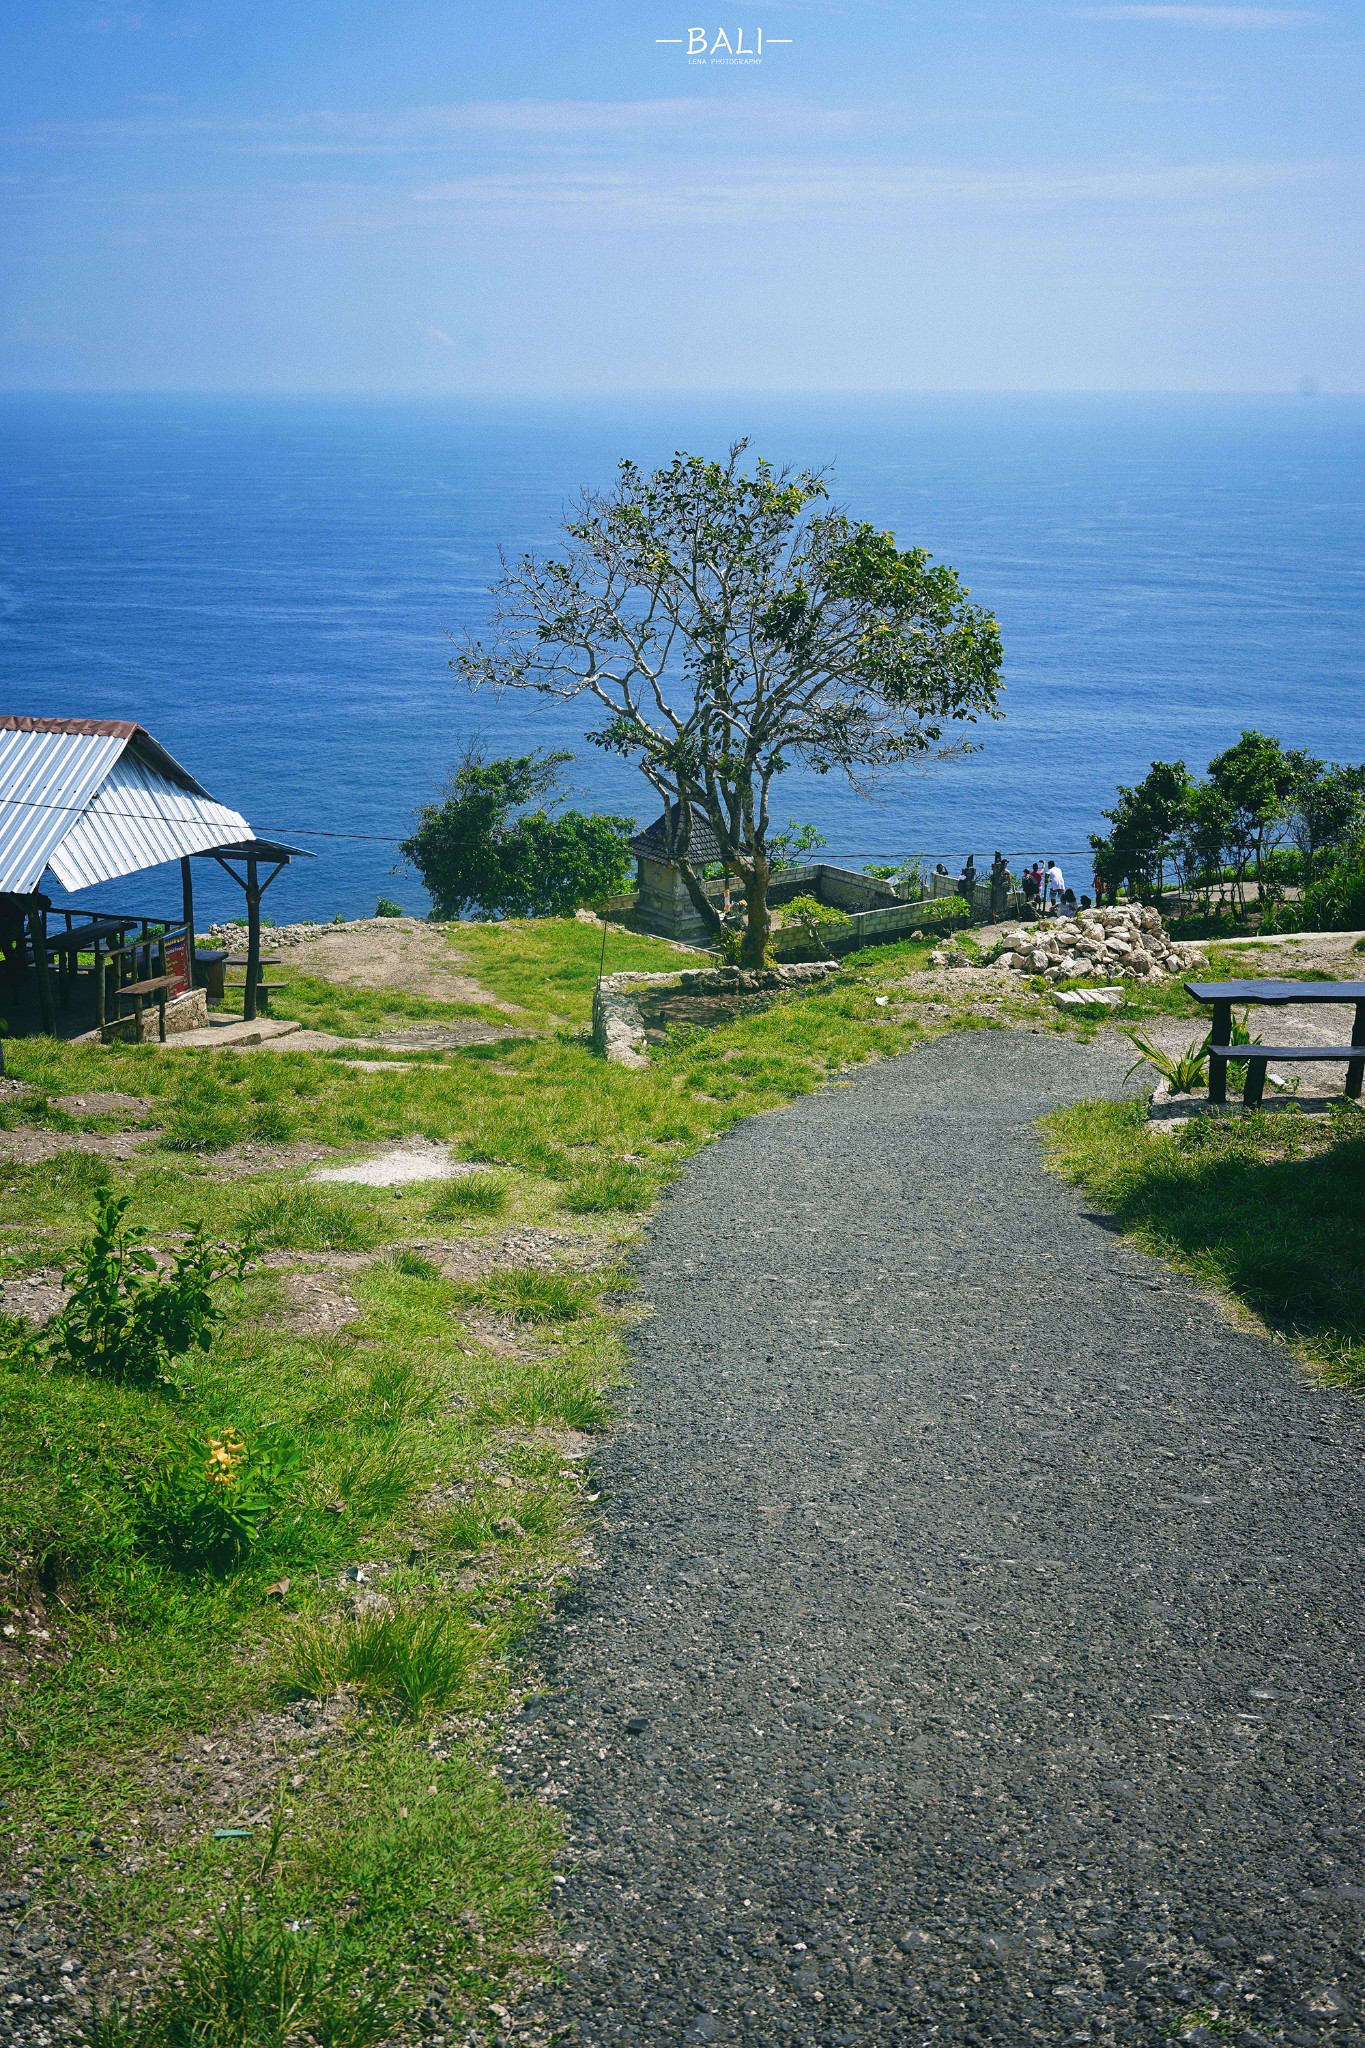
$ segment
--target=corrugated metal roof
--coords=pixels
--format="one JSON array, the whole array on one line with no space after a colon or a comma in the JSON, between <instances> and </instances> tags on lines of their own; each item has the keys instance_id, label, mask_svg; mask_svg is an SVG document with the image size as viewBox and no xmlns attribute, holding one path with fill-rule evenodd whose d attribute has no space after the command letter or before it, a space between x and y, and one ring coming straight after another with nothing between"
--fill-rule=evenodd
<instances>
[{"instance_id":1,"label":"corrugated metal roof","mask_svg":"<svg viewBox=\"0 0 1365 2048\"><path fill-rule=\"evenodd\" d=\"M0 715L0 892L27 893L35 889L46 867L66 889L78 889L253 835L245 818L217 802L138 725L123 721L34 719Z\"/></svg>"}]
</instances>

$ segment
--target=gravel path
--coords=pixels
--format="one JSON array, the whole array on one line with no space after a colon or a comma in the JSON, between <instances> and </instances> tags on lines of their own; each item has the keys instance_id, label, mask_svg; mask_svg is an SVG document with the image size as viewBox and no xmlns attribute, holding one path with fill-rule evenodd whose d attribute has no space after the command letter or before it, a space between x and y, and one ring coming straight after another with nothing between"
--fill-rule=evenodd
<instances>
[{"instance_id":1,"label":"gravel path","mask_svg":"<svg viewBox=\"0 0 1365 2048\"><path fill-rule=\"evenodd\" d=\"M1033 1118L1064 1100L1118 1090L1124 1062L1111 1047L985 1031L944 1040L736 1132L701 1156L667 1202L639 1261L643 1293L658 1313L639 1329L629 1420L603 1458L602 1565L552 1632L552 1688L521 1725L512 1774L567 1804L575 1856L562 1889L568 1978L527 2022L571 2027L579 2048L697 2044L1159 2043L1180 2030L1189 2042L1365 2042L1365 1863L1359 1796L1365 1739L1355 1646L1365 1570L1365 1403L1316 1387L1277 1346L1235 1332L1195 1290L1129 1248L1041 1165Z\"/></svg>"}]
</instances>

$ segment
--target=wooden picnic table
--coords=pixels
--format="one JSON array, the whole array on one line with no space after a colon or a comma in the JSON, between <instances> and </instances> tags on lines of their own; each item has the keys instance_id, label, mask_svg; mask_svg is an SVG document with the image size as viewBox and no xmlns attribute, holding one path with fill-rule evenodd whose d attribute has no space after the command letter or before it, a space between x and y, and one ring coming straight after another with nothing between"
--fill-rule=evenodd
<instances>
[{"instance_id":1,"label":"wooden picnic table","mask_svg":"<svg viewBox=\"0 0 1365 2048\"><path fill-rule=\"evenodd\" d=\"M1209 1071L1209 1101L1225 1103L1227 1066L1233 1058L1247 1063L1247 1077L1243 1092L1243 1102L1253 1106L1261 1101L1268 1062L1345 1062L1347 1067L1344 1093L1359 1100L1365 1080L1365 980L1340 982L1287 981L1265 979L1214 983L1186 982L1185 989L1197 1001L1212 1006ZM1236 1005L1267 1006L1354 1004L1356 1016L1350 1045L1237 1047L1232 1044L1232 1012Z\"/></svg>"}]
</instances>

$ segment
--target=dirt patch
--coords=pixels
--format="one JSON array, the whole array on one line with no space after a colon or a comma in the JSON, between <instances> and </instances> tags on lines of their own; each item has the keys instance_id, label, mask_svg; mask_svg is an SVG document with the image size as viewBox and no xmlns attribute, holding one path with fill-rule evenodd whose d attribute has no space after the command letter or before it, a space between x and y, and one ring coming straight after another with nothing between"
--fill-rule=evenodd
<instances>
[{"instance_id":1,"label":"dirt patch","mask_svg":"<svg viewBox=\"0 0 1365 2048\"><path fill-rule=\"evenodd\" d=\"M6 1315L20 1317L38 1326L44 1325L64 1306L69 1293L62 1283L62 1269L55 1266L43 1266L21 1275L5 1276L0 1282L0 1310Z\"/></svg>"},{"instance_id":2,"label":"dirt patch","mask_svg":"<svg viewBox=\"0 0 1365 2048\"><path fill-rule=\"evenodd\" d=\"M337 927L301 944L290 954L290 965L335 984L401 992L442 1000L471 1002L514 1013L518 1006L501 1003L467 971L467 963L440 930L414 920L395 919L356 928Z\"/></svg>"},{"instance_id":3,"label":"dirt patch","mask_svg":"<svg viewBox=\"0 0 1365 2048\"><path fill-rule=\"evenodd\" d=\"M111 1133L77 1133L53 1131L37 1127L22 1126L0 1133L0 1158L30 1164L46 1161L63 1153L76 1152L125 1160L159 1136L158 1130L149 1129Z\"/></svg>"},{"instance_id":4,"label":"dirt patch","mask_svg":"<svg viewBox=\"0 0 1365 2048\"><path fill-rule=\"evenodd\" d=\"M449 1146L416 1135L349 1164L315 1169L309 1179L321 1182L338 1182L377 1187L450 1179L488 1171L488 1167L452 1159Z\"/></svg>"},{"instance_id":5,"label":"dirt patch","mask_svg":"<svg viewBox=\"0 0 1365 2048\"><path fill-rule=\"evenodd\" d=\"M481 1278L497 1267L511 1266L592 1271L611 1264L621 1252L618 1242L595 1234L548 1230L527 1226L492 1237L417 1237L373 1251L308 1251L283 1248L265 1252L258 1261L262 1270L310 1272L326 1270L335 1273L361 1271L407 1250L429 1258L446 1277L460 1281Z\"/></svg>"},{"instance_id":6,"label":"dirt patch","mask_svg":"<svg viewBox=\"0 0 1365 2048\"><path fill-rule=\"evenodd\" d=\"M348 1037L318 1030L303 1030L279 1040L267 1040L245 1049L252 1051L281 1052L305 1051L323 1054L352 1050L445 1052L460 1050L469 1045L492 1043L511 1037L537 1035L472 1019L454 1019L448 1025L411 1025L388 1034Z\"/></svg>"},{"instance_id":7,"label":"dirt patch","mask_svg":"<svg viewBox=\"0 0 1365 2048\"><path fill-rule=\"evenodd\" d=\"M112 1092L96 1092L91 1094L62 1096L51 1098L55 1107L73 1116L84 1117L119 1115L146 1117L155 1114L156 1106L150 1099Z\"/></svg>"},{"instance_id":8,"label":"dirt patch","mask_svg":"<svg viewBox=\"0 0 1365 2048\"><path fill-rule=\"evenodd\" d=\"M1295 974L1306 971L1318 971L1330 978L1365 979L1365 955L1355 951L1356 944L1365 935L1358 932L1303 932L1229 943L1229 952L1243 957L1247 977L1270 978L1282 972Z\"/></svg>"},{"instance_id":9,"label":"dirt patch","mask_svg":"<svg viewBox=\"0 0 1365 2048\"><path fill-rule=\"evenodd\" d=\"M282 1171L336 1157L337 1148L311 1141L296 1141L280 1144L247 1142L204 1156L211 1167L208 1179L230 1180L270 1171Z\"/></svg>"},{"instance_id":10,"label":"dirt patch","mask_svg":"<svg viewBox=\"0 0 1365 2048\"><path fill-rule=\"evenodd\" d=\"M301 1334L324 1335L331 1333L358 1319L362 1312L361 1307L348 1292L336 1271L324 1268L310 1272L288 1274L284 1281L284 1293L290 1328Z\"/></svg>"}]
</instances>

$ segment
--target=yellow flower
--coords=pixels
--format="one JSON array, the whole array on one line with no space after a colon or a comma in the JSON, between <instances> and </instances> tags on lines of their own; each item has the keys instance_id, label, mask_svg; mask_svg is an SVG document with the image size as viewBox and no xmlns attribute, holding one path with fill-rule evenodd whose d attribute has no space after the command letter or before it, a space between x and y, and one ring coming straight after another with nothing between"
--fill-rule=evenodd
<instances>
[{"instance_id":1,"label":"yellow flower","mask_svg":"<svg viewBox=\"0 0 1365 2048\"><path fill-rule=\"evenodd\" d=\"M221 1436L209 1438L209 1455L205 1467L205 1477L210 1484L225 1486L235 1483L236 1469L246 1454L246 1444L236 1432L230 1431Z\"/></svg>"}]
</instances>

